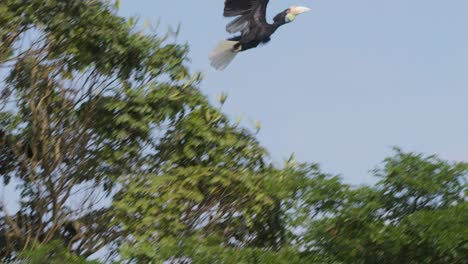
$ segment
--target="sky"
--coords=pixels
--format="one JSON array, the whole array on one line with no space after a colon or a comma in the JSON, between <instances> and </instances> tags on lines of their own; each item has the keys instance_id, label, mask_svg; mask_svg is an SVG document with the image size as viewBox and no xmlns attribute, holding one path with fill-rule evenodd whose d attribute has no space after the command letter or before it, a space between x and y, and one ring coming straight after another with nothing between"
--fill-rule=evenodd
<instances>
[{"instance_id":1,"label":"sky","mask_svg":"<svg viewBox=\"0 0 468 264\"><path fill-rule=\"evenodd\" d=\"M445 160L468 161L468 36L466 28L468 24L468 0L398 0L386 1L364 0L271 0L268 11L269 22L275 14L293 5L308 6L312 11L297 17L295 21L279 29L268 45L240 54L226 70L219 72L209 66L208 55L219 41L230 36L224 29L229 20L222 17L224 0L185 1L179 0L122 0L120 14L124 16L139 16L142 21L160 22L161 33L171 26L181 26L178 42L190 44L191 71L204 71L205 77L200 89L215 102L216 95L225 92L230 96L222 110L233 119L242 116L245 126L251 126L249 120L260 121L263 127L257 137L267 149L273 160L279 164L293 153L300 162L318 162L326 172L341 175L345 181L356 185L372 183L376 180L369 172L381 163L384 158L392 154L392 146L398 146L404 150L438 155Z\"/></svg>"},{"instance_id":2,"label":"sky","mask_svg":"<svg viewBox=\"0 0 468 264\"><path fill-rule=\"evenodd\" d=\"M191 71L203 71L205 77L200 88L215 104L217 95L224 92L230 96L222 110L234 120L242 116L244 125L254 130L250 120L261 122L262 128L257 137L276 163L280 164L294 152L298 161L319 163L325 172L340 175L346 182L354 185L373 184L376 180L369 171L381 164L382 160L392 154L392 147L397 146L404 150L438 155L443 159L455 161L468 161L468 17L468 0L383 0L271 0L268 12L269 21L276 14L293 5L312 7L312 12L301 15L293 22L279 29L267 45L240 54L226 70L219 72L209 66L208 55L220 40L230 37L224 30L228 20L222 17L224 0L122 0L120 14L124 16L139 16L142 22L148 19L155 24L159 21L162 34L169 27L181 26L178 42L190 44ZM13 184L6 187L0 185L0 201L8 197L10 213L18 209L14 202L16 195Z\"/></svg>"},{"instance_id":3,"label":"sky","mask_svg":"<svg viewBox=\"0 0 468 264\"><path fill-rule=\"evenodd\" d=\"M254 129L248 120L260 121L263 127L257 137L267 149L273 160L279 164L293 153L299 161L320 163L325 172L341 175L345 181L355 185L376 183L369 171L381 163L384 158L392 154L392 146L398 146L404 150L438 155L443 159L468 162L468 0L352 0L271 0L268 11L269 21L276 14L294 4L312 8L312 12L301 15L293 22L279 29L265 46L240 54L226 70L219 72L209 66L208 55L220 40L230 37L223 29L229 20L222 17L224 0L122 0L120 14L124 16L139 16L142 21L160 22L161 33L169 26L181 26L179 42L190 44L191 71L204 71L205 77L200 88L215 104L217 95L224 92L230 96L222 110L233 119L243 117L245 125ZM14 186L10 185L6 188L0 186L0 200L13 201ZM17 208L11 203L10 212Z\"/></svg>"}]
</instances>

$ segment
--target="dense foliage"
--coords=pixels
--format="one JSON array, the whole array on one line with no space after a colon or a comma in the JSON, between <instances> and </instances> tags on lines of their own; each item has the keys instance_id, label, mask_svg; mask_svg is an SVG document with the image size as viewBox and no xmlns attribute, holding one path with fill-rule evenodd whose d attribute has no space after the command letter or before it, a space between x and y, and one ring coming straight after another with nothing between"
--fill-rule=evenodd
<instances>
[{"instance_id":1,"label":"dense foliage","mask_svg":"<svg viewBox=\"0 0 468 264\"><path fill-rule=\"evenodd\" d=\"M293 157L280 167L273 165L253 133L233 123L198 90L200 75L190 73L186 67L188 46L172 43L170 37L139 30L133 21L117 17L115 3L93 0L5 0L0 3L0 176L4 185L15 185L20 199L18 210L8 210L14 202L4 196L0 202L0 260L7 262L20 261L30 263L91 263L104 262L145 263L467 263L468 245L467 163L451 163L435 157L403 152L397 149L375 172L380 181L374 186L353 187L343 183L339 177L323 173L316 164L295 164ZM227 99L221 95L219 105Z\"/></svg>"}]
</instances>

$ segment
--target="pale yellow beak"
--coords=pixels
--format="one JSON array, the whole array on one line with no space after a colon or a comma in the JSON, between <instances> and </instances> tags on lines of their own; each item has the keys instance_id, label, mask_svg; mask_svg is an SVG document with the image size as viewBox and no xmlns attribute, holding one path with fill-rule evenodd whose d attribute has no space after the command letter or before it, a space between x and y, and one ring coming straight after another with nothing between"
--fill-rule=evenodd
<instances>
[{"instance_id":1,"label":"pale yellow beak","mask_svg":"<svg viewBox=\"0 0 468 264\"><path fill-rule=\"evenodd\" d=\"M290 9L290 13L294 15L297 15L311 11L311 9L306 7L299 6L295 6Z\"/></svg>"}]
</instances>

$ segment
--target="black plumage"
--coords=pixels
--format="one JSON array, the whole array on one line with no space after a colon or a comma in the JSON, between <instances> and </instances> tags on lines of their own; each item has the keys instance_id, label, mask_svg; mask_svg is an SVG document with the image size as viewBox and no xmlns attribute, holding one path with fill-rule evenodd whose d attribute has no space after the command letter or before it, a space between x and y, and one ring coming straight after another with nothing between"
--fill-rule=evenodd
<instances>
[{"instance_id":1,"label":"black plumage","mask_svg":"<svg viewBox=\"0 0 468 264\"><path fill-rule=\"evenodd\" d=\"M230 39L232 41L239 41L236 48L242 51L257 47L261 43L267 43L270 39L271 35L282 25L286 23L285 17L287 13L287 9L276 16L273 24L269 24L266 19L266 11L269 0L225 0L224 17L237 17L226 26L226 31L233 34L240 31L240 35Z\"/></svg>"},{"instance_id":2,"label":"black plumage","mask_svg":"<svg viewBox=\"0 0 468 264\"><path fill-rule=\"evenodd\" d=\"M269 42L271 37L279 27L294 20L295 15L308 11L308 8L300 7L292 7L285 10L275 16L271 24L267 22L266 15L269 0L225 0L223 17L234 18L226 27L226 31L232 34L241 33L220 43L210 56L211 65L217 69L224 69L230 63L237 53L254 48L261 44Z\"/></svg>"}]
</instances>

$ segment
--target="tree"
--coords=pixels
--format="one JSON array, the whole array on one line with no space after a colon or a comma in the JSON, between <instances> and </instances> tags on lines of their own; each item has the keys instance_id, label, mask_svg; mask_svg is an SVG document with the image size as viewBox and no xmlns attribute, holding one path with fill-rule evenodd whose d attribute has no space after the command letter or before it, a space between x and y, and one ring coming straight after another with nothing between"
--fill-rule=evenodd
<instances>
[{"instance_id":1,"label":"tree","mask_svg":"<svg viewBox=\"0 0 468 264\"><path fill-rule=\"evenodd\" d=\"M21 260L26 261L30 264L45 264L43 263L58 264L64 263L73 264L96 264L100 262L94 261L89 261L74 254L69 252L63 245L61 241L53 241L46 244L40 244L36 245L25 251L21 252L20 256Z\"/></svg>"},{"instance_id":2,"label":"tree","mask_svg":"<svg viewBox=\"0 0 468 264\"><path fill-rule=\"evenodd\" d=\"M163 126L175 122L193 109L208 103L195 86L199 79L198 75L190 75L185 66L187 47L172 43L163 36L150 35L137 32L134 25L115 15L115 11L109 2L85 0L74 1L44 0L31 1L7 0L0 3L2 15L0 29L1 44L0 62L5 78L1 85L0 141L2 152L0 156L0 177L6 185L14 180L21 198L19 212L7 213L5 203L0 218L0 257L6 260L15 259L19 252L54 241L61 241L66 249L82 257L88 257L119 237L121 231L105 225L115 217L99 201L112 194L120 178L140 173L148 162L157 139L155 132L165 133Z\"/></svg>"},{"instance_id":3,"label":"tree","mask_svg":"<svg viewBox=\"0 0 468 264\"><path fill-rule=\"evenodd\" d=\"M48 252L61 256L67 251L86 259L103 248L116 247L110 253L123 252L121 257L126 258L125 247L135 246L139 261L154 259L147 247L159 247L166 241L186 237L185 241L202 238L217 243L207 243L206 248L216 248L227 242L236 247L254 246L263 249L279 249L284 240L278 214L279 201L261 189L263 173L277 174L276 170L266 163L266 153L250 132L230 123L220 110L210 105L196 87L200 75L190 75L185 66L187 47L172 43L164 36L148 35L136 30L134 24L117 17L110 3L99 1L31 1L7 0L0 5L6 15L2 23L2 66L7 77L2 83L1 140L2 151L0 169L4 184L16 183L21 198L19 211L10 213L4 200L0 226L0 256L5 262ZM138 218L140 210L155 205L164 207L151 213L158 213L157 218ZM149 244L141 232L148 224L157 238ZM112 207L98 202L104 199L112 200ZM177 189L179 182L184 189Z\"/></svg>"},{"instance_id":4,"label":"tree","mask_svg":"<svg viewBox=\"0 0 468 264\"><path fill-rule=\"evenodd\" d=\"M394 156L386 159L382 168L375 170L376 176L381 178L375 188L364 187L351 190L342 198L339 210L333 212L332 216L312 221L307 230L306 240L312 246L307 250L312 254L326 254L344 263L465 263L468 250L468 234L466 227L468 220L466 197L467 193L468 163L449 163L434 156L426 157L420 154L406 153L397 150Z\"/></svg>"},{"instance_id":5,"label":"tree","mask_svg":"<svg viewBox=\"0 0 468 264\"><path fill-rule=\"evenodd\" d=\"M467 185L468 165L462 162L450 163L435 157L397 151L374 174L381 179L377 185L356 187L343 183L339 177L322 172L317 164L296 164L292 157L282 166L275 166L252 132L233 123L198 90L201 74L191 74L186 66L188 47L172 42L170 37L138 29L136 22L117 17L115 5L107 1L87 0L5 0L0 3L0 63L2 80L0 86L0 177L4 184L14 184L20 197L19 211L10 211L8 201L2 200L0 206L0 259L5 262L52 263L89 263L96 253L109 256L104 262L142 263L466 263L464 256L468 255L467 236ZM221 107L227 98L220 96Z\"/></svg>"}]
</instances>

